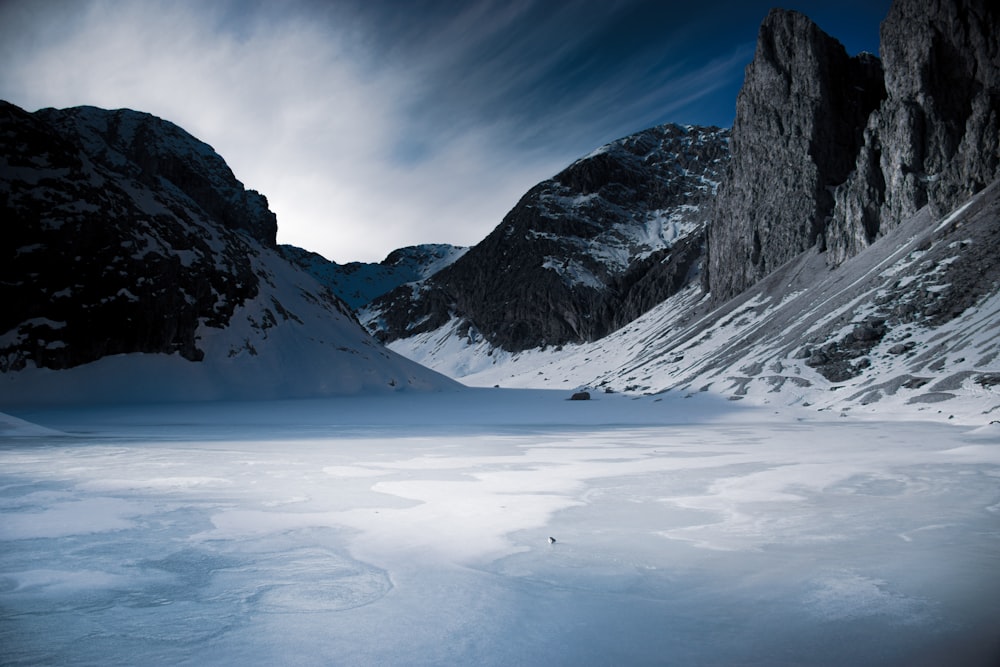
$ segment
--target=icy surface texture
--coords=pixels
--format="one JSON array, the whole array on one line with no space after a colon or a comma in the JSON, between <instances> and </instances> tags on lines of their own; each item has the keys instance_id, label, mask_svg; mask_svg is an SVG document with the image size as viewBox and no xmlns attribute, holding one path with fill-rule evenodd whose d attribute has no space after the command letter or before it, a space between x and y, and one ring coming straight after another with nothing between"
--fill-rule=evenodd
<instances>
[{"instance_id":1,"label":"icy surface texture","mask_svg":"<svg viewBox=\"0 0 1000 667\"><path fill-rule=\"evenodd\" d=\"M578 403L561 393L484 390L459 394L258 403L51 411L19 414L30 423L5 418L0 459L0 642L3 664L277 664L488 665L541 664L828 665L995 664L1000 591L995 555L1000 552L1000 434L995 425L972 430L944 425L878 422L749 409L705 397L656 400L600 396ZM70 435L40 434L30 422Z\"/></svg>"}]
</instances>

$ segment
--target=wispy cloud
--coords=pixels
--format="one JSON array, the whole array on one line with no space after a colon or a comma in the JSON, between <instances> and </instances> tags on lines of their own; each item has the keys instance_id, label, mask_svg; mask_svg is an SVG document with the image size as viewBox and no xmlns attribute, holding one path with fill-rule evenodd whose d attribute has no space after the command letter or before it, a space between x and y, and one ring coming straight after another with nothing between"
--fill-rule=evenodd
<instances>
[{"instance_id":1,"label":"wispy cloud","mask_svg":"<svg viewBox=\"0 0 1000 667\"><path fill-rule=\"evenodd\" d=\"M704 13L684 14L645 0L555 3L539 0L393 3L235 2L77 0L73 2L35 0L0 3L0 97L27 108L89 104L140 109L171 120L216 148L246 185L264 192L279 217L279 241L300 245L340 261L379 259L398 246L424 242L474 243L484 237L529 187L605 141L662 121L717 122L720 113L704 113L722 94L733 98L752 48L755 25L735 37L713 36Z\"/></svg>"}]
</instances>

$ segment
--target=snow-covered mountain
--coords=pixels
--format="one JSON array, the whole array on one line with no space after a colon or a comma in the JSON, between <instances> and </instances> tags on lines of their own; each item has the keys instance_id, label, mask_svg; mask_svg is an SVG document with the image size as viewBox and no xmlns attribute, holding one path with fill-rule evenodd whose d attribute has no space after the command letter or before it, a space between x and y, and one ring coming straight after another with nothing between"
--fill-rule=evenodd
<instances>
[{"instance_id":1,"label":"snow-covered mountain","mask_svg":"<svg viewBox=\"0 0 1000 667\"><path fill-rule=\"evenodd\" d=\"M712 200L728 159L728 130L663 124L603 146L528 191L494 231L455 262L418 285L401 287L376 300L360 314L362 321L383 340L394 341L448 327L472 343L482 338L493 346L510 351L596 340L645 312L683 286L697 273L708 203Z\"/></svg>"},{"instance_id":2,"label":"snow-covered mountain","mask_svg":"<svg viewBox=\"0 0 1000 667\"><path fill-rule=\"evenodd\" d=\"M286 258L305 269L353 309L362 308L375 299L405 284L423 281L454 262L467 252L468 248L443 244L424 244L397 249L391 253L380 263L352 262L345 264L338 264L316 253L290 245L280 245L279 249Z\"/></svg>"},{"instance_id":3,"label":"snow-covered mountain","mask_svg":"<svg viewBox=\"0 0 1000 667\"><path fill-rule=\"evenodd\" d=\"M799 13L775 10L762 23L757 51L738 101L731 160L706 217L708 228L692 237L689 267L703 266L700 282L689 273L647 310L618 312L627 317L608 335L553 340L471 334L474 320L453 296L471 288L452 279L460 262L414 295L414 303L435 295L447 318L430 309L411 311L408 323L386 323L392 306L371 312L397 351L470 384L530 387L579 387L648 393L712 391L761 403L859 411L893 408L976 421L1000 419L1000 184L1000 54L995 37L1000 29L997 9L979 0L929 7L916 0L897 0L882 27L883 64L867 54L849 58L842 46ZM494 249L486 254L476 245L466 256L480 258L480 274L508 277L515 260L529 265L525 275L544 275L545 269L582 285L596 272L583 270L567 252L558 261L527 251L522 260ZM531 310L522 321L520 294L504 291L502 312L512 330L558 304L525 296ZM543 242L568 247L579 237L575 229L553 228ZM512 220L506 219L490 238L517 240ZM614 171L603 188L627 187L629 175ZM595 233L586 253L601 258L605 237ZM599 318L600 309L575 311L580 320ZM539 209L533 190L522 200ZM599 227L599 214L582 226ZM498 285L477 277L470 284Z\"/></svg>"},{"instance_id":4,"label":"snow-covered mountain","mask_svg":"<svg viewBox=\"0 0 1000 667\"><path fill-rule=\"evenodd\" d=\"M90 400L179 400L305 396L407 388L445 388L456 384L385 349L362 329L349 309L307 273L284 259L275 246L276 221L263 196L245 189L214 150L171 123L140 112L85 107L30 113L5 102L0 107L0 196L3 200L5 241L0 260L0 404Z\"/></svg>"}]
</instances>

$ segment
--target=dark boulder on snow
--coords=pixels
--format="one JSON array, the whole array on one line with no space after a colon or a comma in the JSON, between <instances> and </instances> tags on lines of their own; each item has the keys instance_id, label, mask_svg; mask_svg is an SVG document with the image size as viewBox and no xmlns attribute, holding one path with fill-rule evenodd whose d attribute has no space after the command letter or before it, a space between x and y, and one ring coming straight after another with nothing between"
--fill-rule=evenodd
<instances>
[{"instance_id":1,"label":"dark boulder on snow","mask_svg":"<svg viewBox=\"0 0 1000 667\"><path fill-rule=\"evenodd\" d=\"M590 393L586 391L577 392L572 394L569 400L574 401L587 401L591 399Z\"/></svg>"}]
</instances>

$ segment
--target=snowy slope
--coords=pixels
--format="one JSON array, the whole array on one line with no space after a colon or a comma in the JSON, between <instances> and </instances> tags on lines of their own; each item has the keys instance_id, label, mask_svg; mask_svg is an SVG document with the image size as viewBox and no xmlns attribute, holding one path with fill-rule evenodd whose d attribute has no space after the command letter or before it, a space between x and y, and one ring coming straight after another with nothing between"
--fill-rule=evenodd
<instances>
[{"instance_id":1,"label":"snowy slope","mask_svg":"<svg viewBox=\"0 0 1000 667\"><path fill-rule=\"evenodd\" d=\"M0 405L52 403L265 399L398 391L407 389L428 390L458 389L459 385L390 351L370 337L350 314L307 274L283 260L275 251L261 248L252 261L254 272L263 278L261 293L237 308L225 328L201 323L196 338L205 358L195 363L175 354L125 354L104 357L94 362L68 369L27 368L21 371L0 374Z\"/></svg>"},{"instance_id":2,"label":"snowy slope","mask_svg":"<svg viewBox=\"0 0 1000 667\"><path fill-rule=\"evenodd\" d=\"M870 248L834 270L827 270L822 253L808 251L738 298L714 308L698 286L692 285L643 316L595 343L506 353L482 341L463 341L454 335L455 322L429 333L392 343L391 348L471 385L605 390L642 393L707 391L766 405L799 405L821 410L951 418L974 424L1000 419L1000 263L995 259L1000 211L1000 184L995 184L943 219L933 219L926 208Z\"/></svg>"}]
</instances>

